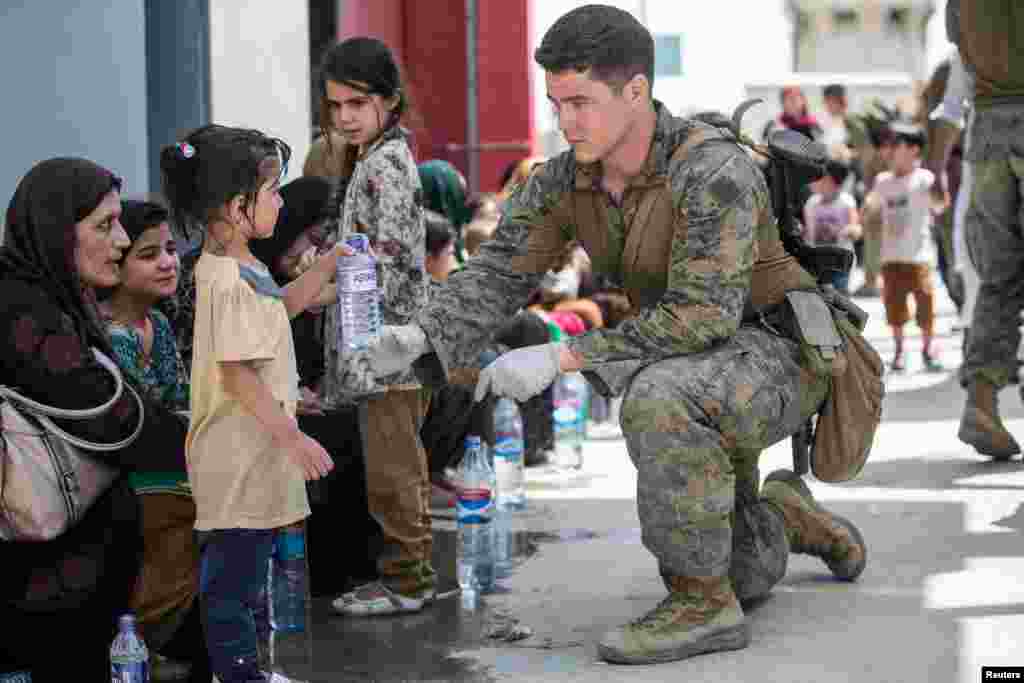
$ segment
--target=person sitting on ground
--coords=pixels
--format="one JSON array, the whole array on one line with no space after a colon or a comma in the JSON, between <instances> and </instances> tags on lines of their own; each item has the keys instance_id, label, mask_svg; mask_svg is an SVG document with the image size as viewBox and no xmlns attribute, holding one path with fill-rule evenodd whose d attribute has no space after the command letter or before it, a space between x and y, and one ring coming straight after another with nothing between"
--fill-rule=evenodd
<instances>
[{"instance_id":1,"label":"person sitting on ground","mask_svg":"<svg viewBox=\"0 0 1024 683\"><path fill-rule=\"evenodd\" d=\"M56 158L38 163L19 183L7 210L5 240L0 256L0 384L13 387L31 399L56 408L82 410L104 405L114 393L114 379L95 359L91 348L113 357L110 341L96 308L96 290L121 284L120 260L131 244L121 224L120 180L108 170L81 158ZM60 423L70 434L93 442L112 443L129 437L143 419L141 433L130 445L102 457L124 472L71 529L49 542L0 542L0 564L3 568L0 596L4 618L4 636L0 644L0 672L27 672L34 681L66 681L71 664L79 681L109 680L109 651L120 615L130 611L143 550L138 505L126 475L184 472L185 423L169 410L144 398L145 412L141 416L130 391L126 391L110 411L92 419ZM54 657L54 643L59 644L59 656Z\"/></svg>"},{"instance_id":2,"label":"person sitting on ground","mask_svg":"<svg viewBox=\"0 0 1024 683\"><path fill-rule=\"evenodd\" d=\"M480 197L474 202L474 209L473 218L464 230L464 244L467 258L478 255L481 245L492 239L501 216L497 195L488 194Z\"/></svg>"},{"instance_id":3,"label":"person sitting on ground","mask_svg":"<svg viewBox=\"0 0 1024 683\"><path fill-rule=\"evenodd\" d=\"M423 189L424 209L437 213L447 219L454 231L456 267L461 267L466 258L463 236L464 227L473 219L473 209L467 201L466 189L467 185L464 177L452 164L443 160L431 160L418 164L418 171Z\"/></svg>"},{"instance_id":4,"label":"person sitting on ground","mask_svg":"<svg viewBox=\"0 0 1024 683\"><path fill-rule=\"evenodd\" d=\"M426 232L426 253L424 265L433 282L440 283L446 281L450 274L458 268L456 234L451 223L445 216L428 210L424 212Z\"/></svg>"},{"instance_id":5,"label":"person sitting on ground","mask_svg":"<svg viewBox=\"0 0 1024 683\"><path fill-rule=\"evenodd\" d=\"M106 292L101 307L116 361L123 371L148 393L152 401L180 414L188 410L189 383L169 320L156 308L159 302L176 294L179 264L177 246L168 222L169 212L162 205L147 201L122 201L121 223L131 243L120 262L120 284ZM139 500L142 523L143 550L141 571L132 599L132 611L136 614L141 634L151 651L182 661L192 661L191 681L209 683L212 676L202 631L199 601L199 551L192 532L197 513L184 469L174 471L130 474L128 479Z\"/></svg>"}]
</instances>

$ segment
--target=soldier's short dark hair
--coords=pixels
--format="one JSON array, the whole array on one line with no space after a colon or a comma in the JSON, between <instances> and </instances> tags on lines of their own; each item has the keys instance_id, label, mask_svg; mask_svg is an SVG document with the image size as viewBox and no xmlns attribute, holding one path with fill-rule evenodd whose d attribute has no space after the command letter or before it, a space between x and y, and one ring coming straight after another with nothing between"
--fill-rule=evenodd
<instances>
[{"instance_id":1,"label":"soldier's short dark hair","mask_svg":"<svg viewBox=\"0 0 1024 683\"><path fill-rule=\"evenodd\" d=\"M830 159L826 165L826 174L832 178L837 185L841 186L846 180L850 172L850 166L842 160L836 159Z\"/></svg>"},{"instance_id":2,"label":"soldier's short dark hair","mask_svg":"<svg viewBox=\"0 0 1024 683\"><path fill-rule=\"evenodd\" d=\"M845 86L838 83L832 83L827 85L823 89L823 97L845 98L847 94Z\"/></svg>"},{"instance_id":3,"label":"soldier's short dark hair","mask_svg":"<svg viewBox=\"0 0 1024 683\"><path fill-rule=\"evenodd\" d=\"M631 14L618 8L605 5L585 5L569 12L558 19L545 34L539 47L534 54L535 61L549 73L559 73L571 70L579 72L589 71L593 78L606 84L619 93L627 82L639 74L644 75L653 87L654 77L654 42L651 33Z\"/></svg>"}]
</instances>

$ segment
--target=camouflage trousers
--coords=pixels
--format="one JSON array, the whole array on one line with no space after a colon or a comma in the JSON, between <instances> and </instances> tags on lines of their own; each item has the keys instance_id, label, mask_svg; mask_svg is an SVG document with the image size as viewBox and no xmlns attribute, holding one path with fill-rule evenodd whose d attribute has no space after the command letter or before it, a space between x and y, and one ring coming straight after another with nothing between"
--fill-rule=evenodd
<instances>
[{"instance_id":1,"label":"camouflage trousers","mask_svg":"<svg viewBox=\"0 0 1024 683\"><path fill-rule=\"evenodd\" d=\"M973 124L967 159L971 164L973 181L965 222L967 247L981 282L970 328L970 342L960 377L964 385L979 377L1001 388L1018 380L1018 350L1021 340L1020 317L1024 307L1024 166L1024 106L1016 105L976 111Z\"/></svg>"},{"instance_id":2,"label":"camouflage trousers","mask_svg":"<svg viewBox=\"0 0 1024 683\"><path fill-rule=\"evenodd\" d=\"M820 406L829 390L829 378L817 378L800 367L798 344L757 327L744 325L730 341L700 354L672 358L649 365L634 376L626 392L621 409L621 422L630 456L638 471L638 509L644 545L655 555L664 574L688 577L724 576L729 573L733 545L733 521L748 514L758 503L759 478L757 464L761 450L792 435ZM743 524L747 533L755 525Z\"/></svg>"}]
</instances>

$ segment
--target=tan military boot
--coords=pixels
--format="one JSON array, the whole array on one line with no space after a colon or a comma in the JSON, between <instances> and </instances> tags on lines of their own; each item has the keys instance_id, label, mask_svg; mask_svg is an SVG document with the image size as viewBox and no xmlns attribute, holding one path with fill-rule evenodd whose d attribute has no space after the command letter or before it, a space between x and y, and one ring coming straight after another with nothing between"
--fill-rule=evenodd
<instances>
[{"instance_id":1,"label":"tan military boot","mask_svg":"<svg viewBox=\"0 0 1024 683\"><path fill-rule=\"evenodd\" d=\"M1006 429L1001 420L998 410L997 388L991 383L981 380L974 380L967 386L967 399L959 427L958 438L963 442L973 447L979 453L997 460L1006 460L1021 452L1020 446Z\"/></svg>"},{"instance_id":2,"label":"tan military boot","mask_svg":"<svg viewBox=\"0 0 1024 683\"><path fill-rule=\"evenodd\" d=\"M749 630L742 610L727 577L690 578L686 577L667 577L666 582L671 586L670 593L658 606L637 620L608 632L598 644L598 655L610 663L631 664L648 664L675 661L710 652L740 649L749 645Z\"/></svg>"},{"instance_id":3,"label":"tan military boot","mask_svg":"<svg viewBox=\"0 0 1024 683\"><path fill-rule=\"evenodd\" d=\"M849 581L855 580L862 572L866 564L866 546L860 532L849 520L829 512L819 505L802 479L790 470L778 470L768 476L762 488L762 498L778 506L785 518L787 535L792 552L813 555L823 560L836 578Z\"/></svg>"}]
</instances>

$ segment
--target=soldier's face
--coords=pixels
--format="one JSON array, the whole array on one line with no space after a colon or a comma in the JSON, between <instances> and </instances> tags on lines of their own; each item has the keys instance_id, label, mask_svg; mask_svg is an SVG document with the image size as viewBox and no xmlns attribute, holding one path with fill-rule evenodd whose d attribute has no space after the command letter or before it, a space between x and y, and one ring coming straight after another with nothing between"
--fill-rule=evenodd
<instances>
[{"instance_id":1,"label":"soldier's face","mask_svg":"<svg viewBox=\"0 0 1024 683\"><path fill-rule=\"evenodd\" d=\"M547 93L562 132L573 151L577 161L581 163L593 163L606 157L613 153L629 132L637 115L637 106L627 95L630 90L630 83L617 94L608 84L591 77L589 73L570 70L558 73L546 72Z\"/></svg>"}]
</instances>

